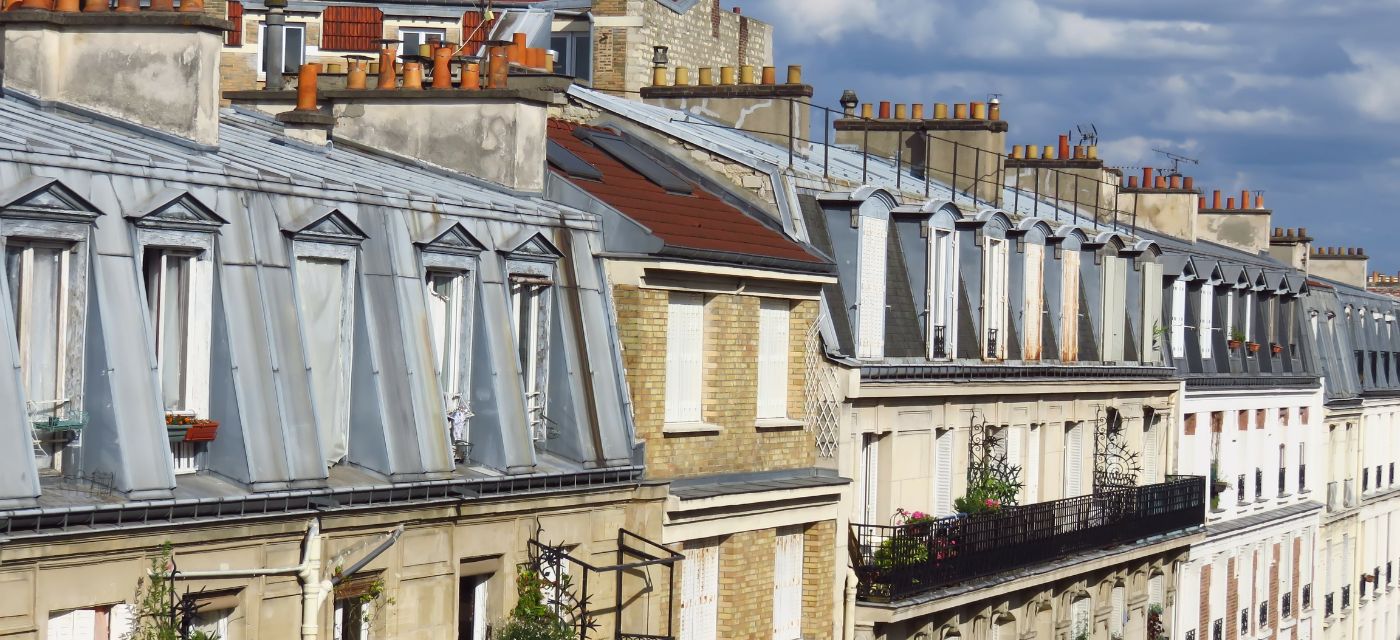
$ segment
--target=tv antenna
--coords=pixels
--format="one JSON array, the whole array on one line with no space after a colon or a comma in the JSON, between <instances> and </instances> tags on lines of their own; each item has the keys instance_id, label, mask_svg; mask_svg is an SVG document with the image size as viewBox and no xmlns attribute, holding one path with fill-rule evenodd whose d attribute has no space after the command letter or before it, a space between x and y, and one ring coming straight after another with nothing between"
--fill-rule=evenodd
<instances>
[{"instance_id":1,"label":"tv antenna","mask_svg":"<svg viewBox=\"0 0 1400 640\"><path fill-rule=\"evenodd\" d=\"M1084 125L1075 125L1079 135L1079 144L1085 146L1097 146L1099 136L1095 125L1091 123Z\"/></svg>"},{"instance_id":2,"label":"tv antenna","mask_svg":"<svg viewBox=\"0 0 1400 640\"><path fill-rule=\"evenodd\" d=\"M1178 154L1164 150L1154 148L1153 151L1166 157L1172 164L1169 176L1180 176L1179 166L1184 162L1195 165L1200 165L1197 159Z\"/></svg>"}]
</instances>

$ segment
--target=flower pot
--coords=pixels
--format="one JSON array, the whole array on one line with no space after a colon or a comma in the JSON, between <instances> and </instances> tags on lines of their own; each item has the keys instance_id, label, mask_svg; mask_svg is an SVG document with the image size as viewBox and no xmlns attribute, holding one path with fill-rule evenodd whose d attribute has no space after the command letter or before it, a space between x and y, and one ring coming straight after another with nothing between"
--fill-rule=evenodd
<instances>
[{"instance_id":1,"label":"flower pot","mask_svg":"<svg viewBox=\"0 0 1400 640\"><path fill-rule=\"evenodd\" d=\"M1250 354L1254 354L1258 353L1261 347L1259 343L1254 342L1246 343L1246 346Z\"/></svg>"},{"instance_id":2,"label":"flower pot","mask_svg":"<svg viewBox=\"0 0 1400 640\"><path fill-rule=\"evenodd\" d=\"M215 440L220 422L212 420L196 420L194 424L186 431L184 441L189 442L209 442Z\"/></svg>"},{"instance_id":3,"label":"flower pot","mask_svg":"<svg viewBox=\"0 0 1400 640\"><path fill-rule=\"evenodd\" d=\"M1273 343L1271 346L1271 352L1276 355L1282 353L1283 348L1280 344Z\"/></svg>"},{"instance_id":4,"label":"flower pot","mask_svg":"<svg viewBox=\"0 0 1400 640\"><path fill-rule=\"evenodd\" d=\"M1230 339L1227 343L1229 350L1237 350L1242 345L1241 341Z\"/></svg>"}]
</instances>

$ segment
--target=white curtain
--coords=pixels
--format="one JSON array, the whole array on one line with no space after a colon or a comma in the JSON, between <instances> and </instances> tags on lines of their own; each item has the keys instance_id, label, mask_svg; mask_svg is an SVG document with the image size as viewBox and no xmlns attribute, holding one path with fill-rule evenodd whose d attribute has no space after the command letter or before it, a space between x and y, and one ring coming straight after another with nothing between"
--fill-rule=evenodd
<instances>
[{"instance_id":1,"label":"white curtain","mask_svg":"<svg viewBox=\"0 0 1400 640\"><path fill-rule=\"evenodd\" d=\"M297 280L299 304L302 316L303 332L311 374L313 404L316 410L320 437L327 464L335 464L344 458L348 449L348 381L349 359L347 314L349 306L345 261L300 257L297 262Z\"/></svg>"}]
</instances>

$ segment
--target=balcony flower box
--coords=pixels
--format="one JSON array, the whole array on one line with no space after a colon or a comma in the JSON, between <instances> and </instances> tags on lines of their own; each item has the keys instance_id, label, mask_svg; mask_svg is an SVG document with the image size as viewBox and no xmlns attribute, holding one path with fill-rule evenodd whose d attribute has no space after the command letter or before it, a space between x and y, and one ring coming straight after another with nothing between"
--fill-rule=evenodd
<instances>
[{"instance_id":1,"label":"balcony flower box","mask_svg":"<svg viewBox=\"0 0 1400 640\"><path fill-rule=\"evenodd\" d=\"M196 418L190 415L168 414L166 422L168 439L172 442L209 442L216 439L219 422L214 420Z\"/></svg>"},{"instance_id":2,"label":"balcony flower box","mask_svg":"<svg viewBox=\"0 0 1400 640\"><path fill-rule=\"evenodd\" d=\"M1233 351L1239 349L1242 343L1243 342L1239 340L1231 339L1227 341L1228 348Z\"/></svg>"},{"instance_id":3,"label":"balcony flower box","mask_svg":"<svg viewBox=\"0 0 1400 640\"><path fill-rule=\"evenodd\" d=\"M1246 346L1250 354L1256 354L1260 351L1261 345L1256 342L1247 342Z\"/></svg>"}]
</instances>

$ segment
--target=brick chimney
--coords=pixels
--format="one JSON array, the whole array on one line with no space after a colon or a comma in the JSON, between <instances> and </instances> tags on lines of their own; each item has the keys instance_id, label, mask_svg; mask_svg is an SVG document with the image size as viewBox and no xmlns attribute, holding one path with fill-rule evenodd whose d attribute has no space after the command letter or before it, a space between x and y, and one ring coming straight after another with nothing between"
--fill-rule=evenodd
<instances>
[{"instance_id":1,"label":"brick chimney","mask_svg":"<svg viewBox=\"0 0 1400 640\"><path fill-rule=\"evenodd\" d=\"M811 129L811 99L814 88L802 82L801 66L788 66L783 82L778 82L777 70L770 66L756 68L747 65L739 68L721 67L717 75L713 68L701 68L693 75L688 67L666 67L664 47L658 47L654 56L653 85L641 89L640 96L645 103L683 111L760 136L778 144L788 145L790 132L794 138L793 144L805 148Z\"/></svg>"},{"instance_id":2,"label":"brick chimney","mask_svg":"<svg viewBox=\"0 0 1400 640\"><path fill-rule=\"evenodd\" d=\"M117 11L107 12L105 2L89 3L89 12L20 8L0 13L0 29L3 33L3 91L31 97L43 104L57 105L146 127L188 141L209 146L218 145L219 59L224 32L232 28L229 22L202 13L202 2L183 0L180 11L139 10L139 4L124 0Z\"/></svg>"},{"instance_id":3,"label":"brick chimney","mask_svg":"<svg viewBox=\"0 0 1400 640\"><path fill-rule=\"evenodd\" d=\"M1001 117L999 101L959 103L954 105L951 114L946 103L934 103L927 112L920 103L909 107L901 105L891 111L889 102L881 102L879 112L867 103L857 113L853 107L854 93L842 97L846 116L834 122L837 144L866 149L870 154L892 159L897 156L915 171L926 168L933 179L965 192L976 187L978 199L992 203L1001 203L1003 191L999 178L1005 157L1005 139L1009 126Z\"/></svg>"},{"instance_id":4,"label":"brick chimney","mask_svg":"<svg viewBox=\"0 0 1400 640\"><path fill-rule=\"evenodd\" d=\"M1368 257L1363 248L1351 247L1314 247L1309 260L1309 274L1325 278L1359 288L1366 288L1368 269Z\"/></svg>"},{"instance_id":5,"label":"brick chimney","mask_svg":"<svg viewBox=\"0 0 1400 640\"><path fill-rule=\"evenodd\" d=\"M1249 191L1242 191L1237 202L1233 197L1227 198L1225 207L1220 207L1218 191L1212 193L1210 206L1199 210L1198 238L1257 254L1268 252L1271 246L1271 210L1265 208L1262 194L1256 193L1252 199Z\"/></svg>"}]
</instances>

